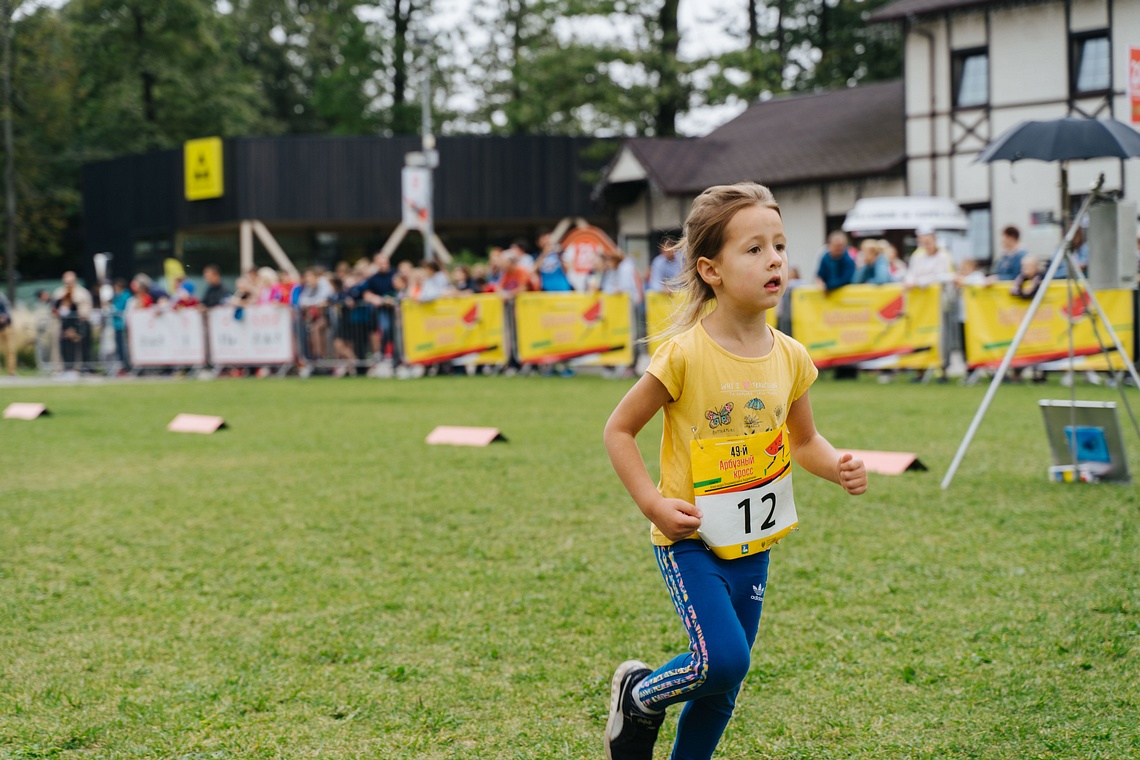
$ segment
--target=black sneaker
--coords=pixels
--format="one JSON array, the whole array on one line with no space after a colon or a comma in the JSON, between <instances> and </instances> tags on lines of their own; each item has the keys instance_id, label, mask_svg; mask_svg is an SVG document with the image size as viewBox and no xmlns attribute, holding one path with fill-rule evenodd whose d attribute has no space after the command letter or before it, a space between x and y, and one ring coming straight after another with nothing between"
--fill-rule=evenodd
<instances>
[{"instance_id":1,"label":"black sneaker","mask_svg":"<svg viewBox=\"0 0 1140 760\"><path fill-rule=\"evenodd\" d=\"M623 663L616 670L612 680L610 713L604 739L604 743L607 760L652 760L653 748L665 716L664 710L657 714L646 714L634 701L633 690L637 684L653 671L641 661L631 660Z\"/></svg>"}]
</instances>

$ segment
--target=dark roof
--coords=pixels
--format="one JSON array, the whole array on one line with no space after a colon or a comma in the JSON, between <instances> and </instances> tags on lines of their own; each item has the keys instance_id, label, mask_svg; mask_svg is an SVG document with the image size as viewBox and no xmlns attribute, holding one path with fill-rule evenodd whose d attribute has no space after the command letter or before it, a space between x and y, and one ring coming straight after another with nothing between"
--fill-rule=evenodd
<instances>
[{"instance_id":1,"label":"dark roof","mask_svg":"<svg viewBox=\"0 0 1140 760\"><path fill-rule=\"evenodd\" d=\"M632 139L625 143L638 159L654 183L667 194L695 194L712 185L748 180L779 186L900 173L905 163L905 125L903 81L896 80L816 94L787 96L754 104L740 116L699 139Z\"/></svg>"},{"instance_id":2,"label":"dark roof","mask_svg":"<svg viewBox=\"0 0 1140 760\"><path fill-rule=\"evenodd\" d=\"M974 7L990 5L1018 5L1039 0L896 0L879 8L870 15L868 20L873 23L880 22L901 20L910 17L918 17Z\"/></svg>"}]
</instances>

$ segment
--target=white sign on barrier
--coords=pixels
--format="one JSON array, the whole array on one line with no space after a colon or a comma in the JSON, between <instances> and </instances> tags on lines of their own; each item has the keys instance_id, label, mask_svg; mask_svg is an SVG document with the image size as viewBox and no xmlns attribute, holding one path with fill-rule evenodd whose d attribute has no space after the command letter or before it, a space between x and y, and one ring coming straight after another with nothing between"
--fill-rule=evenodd
<instances>
[{"instance_id":1,"label":"white sign on barrier","mask_svg":"<svg viewBox=\"0 0 1140 760\"><path fill-rule=\"evenodd\" d=\"M211 363L216 366L232 365L257 366L288 364L294 362L294 352L292 322L292 311L288 306L270 305L245 307L217 307L208 312L208 329Z\"/></svg>"},{"instance_id":2,"label":"white sign on barrier","mask_svg":"<svg viewBox=\"0 0 1140 760\"><path fill-rule=\"evenodd\" d=\"M137 367L180 367L203 366L206 362L206 348L203 321L200 313L193 309L161 310L153 308L129 311L126 316L129 353L131 364Z\"/></svg>"}]
</instances>

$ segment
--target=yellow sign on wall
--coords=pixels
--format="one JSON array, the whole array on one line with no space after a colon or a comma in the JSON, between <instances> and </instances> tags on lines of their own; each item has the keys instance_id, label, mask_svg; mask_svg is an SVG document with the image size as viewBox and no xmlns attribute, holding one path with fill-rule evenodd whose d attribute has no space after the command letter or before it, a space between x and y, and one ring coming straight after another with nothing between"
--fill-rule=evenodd
<instances>
[{"instance_id":1,"label":"yellow sign on wall","mask_svg":"<svg viewBox=\"0 0 1140 760\"><path fill-rule=\"evenodd\" d=\"M425 303L409 300L401 301L401 311L404 352L408 362L414 364L430 364L448 362L463 364L505 364L507 359L504 337L504 308L502 300L496 295L474 295L444 298Z\"/></svg>"},{"instance_id":2,"label":"yellow sign on wall","mask_svg":"<svg viewBox=\"0 0 1140 760\"><path fill-rule=\"evenodd\" d=\"M208 137L184 142L184 174L185 194L186 200L196 200L222 197L224 193L223 162L223 143L221 137Z\"/></svg>"},{"instance_id":3,"label":"yellow sign on wall","mask_svg":"<svg viewBox=\"0 0 1140 760\"><path fill-rule=\"evenodd\" d=\"M629 366L634 360L634 336L632 330L630 302L627 294L605 294L528 292L517 295L515 303L516 327L519 361L526 363L551 363L564 361L593 366Z\"/></svg>"}]
</instances>

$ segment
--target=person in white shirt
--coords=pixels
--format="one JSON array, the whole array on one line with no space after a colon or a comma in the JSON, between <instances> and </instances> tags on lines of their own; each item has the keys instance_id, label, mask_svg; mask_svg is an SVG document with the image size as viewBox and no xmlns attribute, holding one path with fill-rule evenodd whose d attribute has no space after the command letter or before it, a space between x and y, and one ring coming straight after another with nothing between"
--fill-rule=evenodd
<instances>
[{"instance_id":1,"label":"person in white shirt","mask_svg":"<svg viewBox=\"0 0 1140 760\"><path fill-rule=\"evenodd\" d=\"M944 248L939 248L933 227L924 227L916 230L918 246L912 254L908 263L904 283L908 287L922 287L935 284L946 284L954 281L954 269L951 254Z\"/></svg>"},{"instance_id":2,"label":"person in white shirt","mask_svg":"<svg viewBox=\"0 0 1140 760\"><path fill-rule=\"evenodd\" d=\"M301 315L305 340L305 359L322 360L327 355L328 327L327 306L335 292L324 271L316 267L308 267L303 274L302 285L297 300L298 313ZM312 371L307 363L302 366Z\"/></svg>"},{"instance_id":3,"label":"person in white shirt","mask_svg":"<svg viewBox=\"0 0 1140 760\"><path fill-rule=\"evenodd\" d=\"M659 247L659 254L651 261L648 291L668 293L675 289L676 285L675 281L681 270L681 262L676 250L667 242L663 242Z\"/></svg>"},{"instance_id":4,"label":"person in white shirt","mask_svg":"<svg viewBox=\"0 0 1140 760\"><path fill-rule=\"evenodd\" d=\"M921 227L916 230L918 247L911 255L903 282L903 287L907 290L917 287L937 286L941 288L941 303L944 314L951 313L956 306L955 291L952 287L955 275L952 256L946 249L938 246L935 231L932 227ZM957 337L949 329L950 320L943 319L943 345L950 346ZM947 382L945 362L949 352L943 351L943 364L938 382ZM918 382L924 380L924 375L919 373L911 381Z\"/></svg>"},{"instance_id":5,"label":"person in white shirt","mask_svg":"<svg viewBox=\"0 0 1140 760\"><path fill-rule=\"evenodd\" d=\"M603 293L608 294L625 293L629 295L631 304L636 307L641 304L643 297L643 290L641 278L634 261L619 250L615 249L605 252L604 257L604 269L602 273L600 288Z\"/></svg>"},{"instance_id":6,"label":"person in white shirt","mask_svg":"<svg viewBox=\"0 0 1140 760\"><path fill-rule=\"evenodd\" d=\"M297 304L302 307L321 307L326 305L335 292L325 273L317 267L308 267L303 274L301 291L297 299Z\"/></svg>"},{"instance_id":7,"label":"person in white shirt","mask_svg":"<svg viewBox=\"0 0 1140 760\"><path fill-rule=\"evenodd\" d=\"M644 313L643 305L644 293L643 282L633 259L616 248L603 253L604 269L601 276L600 291L606 294L627 293L632 309L631 317L633 337L635 341L643 335ZM633 365L623 370L615 367L613 371L603 376L614 378L634 376ZM636 363L637 347L635 343L634 356L634 366Z\"/></svg>"},{"instance_id":8,"label":"person in white shirt","mask_svg":"<svg viewBox=\"0 0 1140 760\"><path fill-rule=\"evenodd\" d=\"M422 267L427 275L422 284L418 297L419 302L430 302L445 296L453 295L455 292L452 286L448 275L436 260L423 262Z\"/></svg>"}]
</instances>

